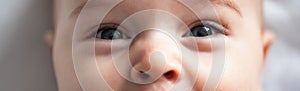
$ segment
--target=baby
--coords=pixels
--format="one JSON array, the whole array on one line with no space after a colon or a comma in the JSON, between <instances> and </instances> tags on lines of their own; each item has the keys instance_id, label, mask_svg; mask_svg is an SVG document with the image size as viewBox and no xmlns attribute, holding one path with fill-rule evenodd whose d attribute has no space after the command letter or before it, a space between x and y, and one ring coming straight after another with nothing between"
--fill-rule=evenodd
<instances>
[{"instance_id":1,"label":"baby","mask_svg":"<svg viewBox=\"0 0 300 91\"><path fill-rule=\"evenodd\" d=\"M190 91L188 90L199 91L206 90L211 91L215 90L220 91L258 91L262 90L261 75L267 54L267 52L273 40L273 34L264 30L262 8L262 0L54 0L54 31L46 34L46 39L52 50L54 67L59 91L107 91L111 90L120 91Z\"/></svg>"}]
</instances>

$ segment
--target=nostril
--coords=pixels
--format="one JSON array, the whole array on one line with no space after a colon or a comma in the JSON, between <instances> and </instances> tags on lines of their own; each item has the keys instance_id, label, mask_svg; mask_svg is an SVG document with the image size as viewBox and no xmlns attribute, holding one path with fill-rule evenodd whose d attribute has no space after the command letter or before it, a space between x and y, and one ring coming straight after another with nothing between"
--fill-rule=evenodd
<instances>
[{"instance_id":1,"label":"nostril","mask_svg":"<svg viewBox=\"0 0 300 91\"><path fill-rule=\"evenodd\" d=\"M174 71L169 71L163 74L165 78L171 81L175 82L177 80L178 76L176 72Z\"/></svg>"},{"instance_id":2,"label":"nostril","mask_svg":"<svg viewBox=\"0 0 300 91\"><path fill-rule=\"evenodd\" d=\"M140 73L141 78L146 79L150 77L151 76L143 71L139 71Z\"/></svg>"}]
</instances>

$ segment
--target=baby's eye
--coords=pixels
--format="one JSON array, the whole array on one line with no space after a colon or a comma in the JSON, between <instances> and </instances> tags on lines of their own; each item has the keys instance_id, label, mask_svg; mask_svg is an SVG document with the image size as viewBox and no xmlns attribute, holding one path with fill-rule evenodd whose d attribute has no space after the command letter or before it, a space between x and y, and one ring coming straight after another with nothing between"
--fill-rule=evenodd
<instances>
[{"instance_id":1,"label":"baby's eye","mask_svg":"<svg viewBox=\"0 0 300 91\"><path fill-rule=\"evenodd\" d=\"M217 33L223 33L225 32L225 28L221 25L212 21L204 21L199 24L194 25L188 32L185 36L188 37L204 37L216 34Z\"/></svg>"},{"instance_id":2,"label":"baby's eye","mask_svg":"<svg viewBox=\"0 0 300 91\"><path fill-rule=\"evenodd\" d=\"M126 35L120 30L115 26L105 25L107 26L103 26L98 29L96 36L96 38L106 40L122 39L128 38L127 35Z\"/></svg>"}]
</instances>

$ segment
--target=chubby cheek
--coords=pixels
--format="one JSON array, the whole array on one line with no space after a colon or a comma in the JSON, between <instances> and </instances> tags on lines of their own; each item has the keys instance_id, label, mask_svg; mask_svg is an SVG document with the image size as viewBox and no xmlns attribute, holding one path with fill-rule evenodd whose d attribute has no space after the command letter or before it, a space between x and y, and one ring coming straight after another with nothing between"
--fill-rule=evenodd
<instances>
[{"instance_id":1,"label":"chubby cheek","mask_svg":"<svg viewBox=\"0 0 300 91\"><path fill-rule=\"evenodd\" d=\"M56 78L58 83L59 83L58 86L59 90L64 91L72 90L73 91L80 91L81 88L76 77L76 74L74 70L72 59L71 52L69 51L72 51L67 49L63 51L60 51L66 48L60 47L55 47L53 52L53 63L54 65Z\"/></svg>"},{"instance_id":2,"label":"chubby cheek","mask_svg":"<svg viewBox=\"0 0 300 91\"><path fill-rule=\"evenodd\" d=\"M121 84L125 82L126 80L122 78L118 72L118 70L116 69L114 64L113 63L111 58L106 56L97 56L97 62L98 68L100 72L100 73L103 77L103 78L109 87L115 90L117 90L117 88L121 88Z\"/></svg>"},{"instance_id":3,"label":"chubby cheek","mask_svg":"<svg viewBox=\"0 0 300 91\"><path fill-rule=\"evenodd\" d=\"M260 53L261 49L258 45L259 45L258 42L248 41L229 40L227 41L226 42L226 61L224 70L222 80L218 88L218 90L223 91L223 90L238 91L242 90L245 91L255 91L260 90L260 78L262 67L263 61Z\"/></svg>"},{"instance_id":4,"label":"chubby cheek","mask_svg":"<svg viewBox=\"0 0 300 91\"><path fill-rule=\"evenodd\" d=\"M103 79L104 80L106 85L110 87L109 88L116 90L122 86L122 85L126 80L127 79L123 79L116 68L116 64L115 66L114 61L112 54L111 56L112 50L111 45L110 45L106 43L101 43L95 42L95 56L99 73L102 75ZM119 61L121 61L120 59ZM100 45L102 46L99 46Z\"/></svg>"},{"instance_id":5,"label":"chubby cheek","mask_svg":"<svg viewBox=\"0 0 300 91\"><path fill-rule=\"evenodd\" d=\"M197 73L196 82L194 85L193 89L194 91L211 90L210 88L214 88L218 85L213 84L216 82L219 82L223 79L220 77L214 75L219 75L223 73L222 70L225 70L223 69L224 63L223 65L224 60L222 59L218 59L218 57L225 58L223 57L227 55L222 55L225 50L224 49L225 43L224 36L219 35L217 36L205 38L191 38L184 40L183 40L182 44L187 48L189 48L185 50L188 50L193 51L192 54L197 54L196 58L192 59L194 63L197 63L198 65L198 69ZM190 62L191 59L183 59L183 63ZM183 56L193 57L187 53L189 52L183 54L188 54ZM192 72L194 71L186 70ZM185 69L187 68L182 68ZM220 54L221 52L221 56Z\"/></svg>"},{"instance_id":6,"label":"chubby cheek","mask_svg":"<svg viewBox=\"0 0 300 91\"><path fill-rule=\"evenodd\" d=\"M212 55L207 55L206 53L206 56L202 55L204 56L199 56L199 59L200 57L202 61L199 61L199 64L197 76L196 80L197 79L193 89L195 91L202 91L206 84L206 83L209 78L212 67Z\"/></svg>"}]
</instances>

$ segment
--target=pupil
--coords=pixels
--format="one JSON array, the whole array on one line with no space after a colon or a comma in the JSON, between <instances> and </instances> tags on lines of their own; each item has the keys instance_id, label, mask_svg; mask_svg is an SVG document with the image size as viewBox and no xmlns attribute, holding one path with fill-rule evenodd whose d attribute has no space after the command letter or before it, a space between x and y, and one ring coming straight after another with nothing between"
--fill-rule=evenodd
<instances>
[{"instance_id":1,"label":"pupil","mask_svg":"<svg viewBox=\"0 0 300 91\"><path fill-rule=\"evenodd\" d=\"M203 25L198 25L200 26L197 26L191 29L191 32L193 36L202 37L208 36L213 34L210 28L207 27Z\"/></svg>"}]
</instances>

